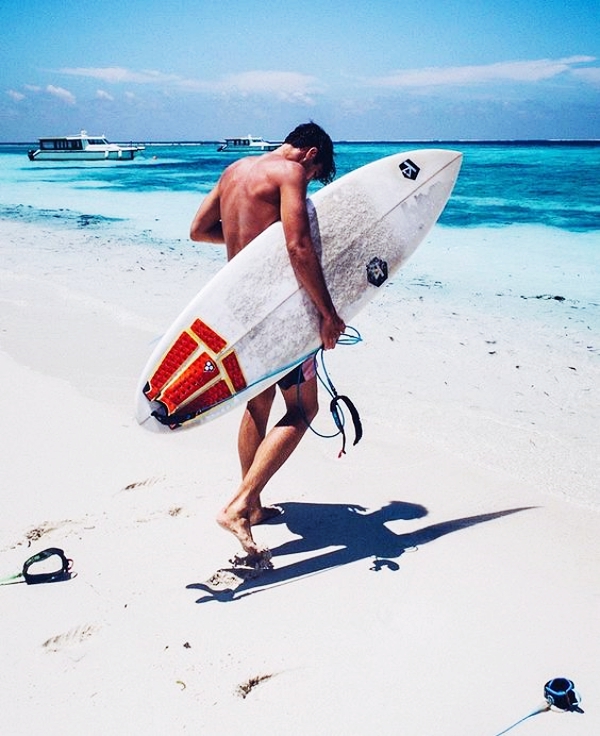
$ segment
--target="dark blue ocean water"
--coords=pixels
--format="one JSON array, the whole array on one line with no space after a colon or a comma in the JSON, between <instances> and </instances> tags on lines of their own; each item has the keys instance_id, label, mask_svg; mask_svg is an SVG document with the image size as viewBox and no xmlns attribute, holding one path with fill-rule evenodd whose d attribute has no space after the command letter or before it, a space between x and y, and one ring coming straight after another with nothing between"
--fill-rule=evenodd
<instances>
[{"instance_id":1,"label":"dark blue ocean water","mask_svg":"<svg viewBox=\"0 0 600 736\"><path fill-rule=\"evenodd\" d=\"M338 176L384 156L417 148L436 147L452 148L463 152L463 166L452 197L439 221L449 227L502 227L510 225L544 225L572 232L600 231L600 142L434 143L341 143L335 144ZM161 203L180 195L188 203L199 201L214 185L224 168L235 156L217 152L217 143L152 144L132 162L33 163L27 159L28 146L0 145L0 217L31 219L52 217L73 218L81 225L98 224L105 220L126 218L136 210L147 206L160 208Z\"/></svg>"}]
</instances>

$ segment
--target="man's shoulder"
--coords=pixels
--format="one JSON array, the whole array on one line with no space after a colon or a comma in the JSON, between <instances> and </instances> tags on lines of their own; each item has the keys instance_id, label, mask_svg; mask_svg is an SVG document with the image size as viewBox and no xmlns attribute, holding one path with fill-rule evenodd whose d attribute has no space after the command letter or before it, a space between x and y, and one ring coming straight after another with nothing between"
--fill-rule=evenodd
<instances>
[{"instance_id":1,"label":"man's shoulder","mask_svg":"<svg viewBox=\"0 0 600 736\"><path fill-rule=\"evenodd\" d=\"M263 187L281 189L288 186L302 188L305 183L305 174L302 165L297 162L281 156L274 156L270 153L258 157L248 156L230 164L222 175L219 186L226 189L232 186L237 186L242 183L252 188L257 187Z\"/></svg>"},{"instance_id":2,"label":"man's shoulder","mask_svg":"<svg viewBox=\"0 0 600 736\"><path fill-rule=\"evenodd\" d=\"M249 175L266 172L271 173L292 174L296 172L302 173L302 166L295 161L291 161L280 156L274 156L270 153L257 156L247 156L237 160L231 164L225 169L224 174L228 176L233 174L240 175Z\"/></svg>"},{"instance_id":3,"label":"man's shoulder","mask_svg":"<svg viewBox=\"0 0 600 736\"><path fill-rule=\"evenodd\" d=\"M280 156L269 158L265 156L262 163L264 164L264 171L281 185L287 183L300 183L304 181L304 170L301 164L297 162Z\"/></svg>"}]
</instances>

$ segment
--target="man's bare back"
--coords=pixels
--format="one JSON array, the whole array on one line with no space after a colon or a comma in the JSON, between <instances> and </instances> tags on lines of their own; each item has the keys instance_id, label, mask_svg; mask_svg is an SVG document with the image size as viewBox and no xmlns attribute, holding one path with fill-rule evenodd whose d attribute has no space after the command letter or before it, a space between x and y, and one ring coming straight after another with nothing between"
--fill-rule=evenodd
<instances>
[{"instance_id":1,"label":"man's bare back","mask_svg":"<svg viewBox=\"0 0 600 736\"><path fill-rule=\"evenodd\" d=\"M280 169L290 164L279 155L267 154L258 158L251 157L240 160L228 168L219 182L220 205L224 239L227 246L229 260L266 228L280 219L280 190L279 183L287 174Z\"/></svg>"}]
</instances>

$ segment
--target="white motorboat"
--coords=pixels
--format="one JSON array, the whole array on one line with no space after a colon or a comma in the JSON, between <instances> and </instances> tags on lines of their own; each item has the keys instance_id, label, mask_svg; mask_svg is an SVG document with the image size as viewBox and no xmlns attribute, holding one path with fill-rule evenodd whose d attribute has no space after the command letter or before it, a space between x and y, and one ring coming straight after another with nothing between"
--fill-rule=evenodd
<instances>
[{"instance_id":1,"label":"white motorboat","mask_svg":"<svg viewBox=\"0 0 600 736\"><path fill-rule=\"evenodd\" d=\"M218 151L225 152L248 153L261 153L274 150L280 146L281 142L270 142L261 137L248 135L231 138L225 138L223 142L218 146Z\"/></svg>"},{"instance_id":2,"label":"white motorboat","mask_svg":"<svg viewBox=\"0 0 600 736\"><path fill-rule=\"evenodd\" d=\"M38 150L32 149L28 151L28 156L31 161L56 161L79 160L132 160L137 152L144 150L145 146L136 144L123 145L109 142L104 136L90 136L83 129L78 135L40 138Z\"/></svg>"}]
</instances>

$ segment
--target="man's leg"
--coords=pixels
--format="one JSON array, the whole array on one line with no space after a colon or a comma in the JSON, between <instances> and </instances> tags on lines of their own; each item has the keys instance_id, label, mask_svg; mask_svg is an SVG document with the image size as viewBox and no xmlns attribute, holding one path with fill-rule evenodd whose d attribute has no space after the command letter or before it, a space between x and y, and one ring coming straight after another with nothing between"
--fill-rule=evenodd
<instances>
[{"instance_id":1,"label":"man's leg","mask_svg":"<svg viewBox=\"0 0 600 736\"><path fill-rule=\"evenodd\" d=\"M265 437L269 418L277 387L273 385L248 403L240 424L238 439L238 451L243 479L252 465L258 449ZM264 507L260 505L256 508L252 509L249 517L251 525L259 524L280 514L281 510L276 507Z\"/></svg>"},{"instance_id":2,"label":"man's leg","mask_svg":"<svg viewBox=\"0 0 600 736\"><path fill-rule=\"evenodd\" d=\"M264 551L258 548L252 536L251 525L263 519L263 509L260 502L260 495L266 484L289 457L299 443L318 410L316 377L282 391L286 407L286 414L266 435L256 448L252 461L243 476L241 484L234 496L218 515L217 519L218 523L237 537L246 553L250 555L259 555ZM257 418L264 418L264 413L258 412L252 421L252 412L248 418L247 438L242 455L240 450L242 469L250 457L250 450L254 439L260 435L260 423Z\"/></svg>"},{"instance_id":3,"label":"man's leg","mask_svg":"<svg viewBox=\"0 0 600 736\"><path fill-rule=\"evenodd\" d=\"M238 436L238 452L240 461L242 478L246 475L252 464L258 448L265 437L267 425L275 395L276 389L275 385L270 387L253 399L249 401L241 421Z\"/></svg>"}]
</instances>

